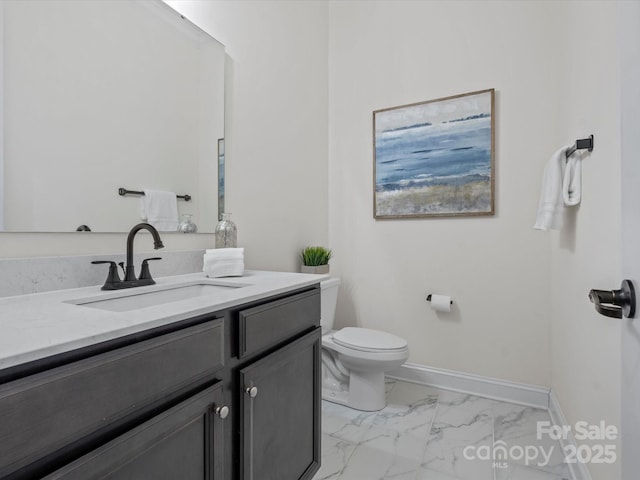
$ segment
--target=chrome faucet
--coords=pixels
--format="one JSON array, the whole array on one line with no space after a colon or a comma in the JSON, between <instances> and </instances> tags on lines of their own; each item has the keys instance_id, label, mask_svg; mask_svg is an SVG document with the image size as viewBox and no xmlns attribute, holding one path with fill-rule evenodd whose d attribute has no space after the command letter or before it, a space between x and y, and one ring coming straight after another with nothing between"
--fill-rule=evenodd
<instances>
[{"instance_id":1,"label":"chrome faucet","mask_svg":"<svg viewBox=\"0 0 640 480\"><path fill-rule=\"evenodd\" d=\"M148 261L156 260L160 260L160 257L156 257L144 259L142 263L140 276L136 279L135 272L135 268L133 262L133 248L135 235L141 230L145 229L149 231L153 237L154 241L154 247L156 250L164 247L158 231L155 227L147 223L139 223L132 228L128 234L126 248L126 269L121 261L120 265L124 271L125 276L124 280L120 280L117 269L117 264L113 261L93 261L92 264L110 264L108 277L101 290L113 290L156 284L151 276L148 265Z\"/></svg>"}]
</instances>

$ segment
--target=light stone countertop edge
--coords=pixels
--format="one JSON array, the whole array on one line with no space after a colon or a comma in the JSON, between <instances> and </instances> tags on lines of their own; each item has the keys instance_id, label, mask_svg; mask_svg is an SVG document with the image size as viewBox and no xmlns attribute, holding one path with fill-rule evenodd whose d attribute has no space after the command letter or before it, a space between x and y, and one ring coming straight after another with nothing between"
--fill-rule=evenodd
<instances>
[{"instance_id":1,"label":"light stone countertop edge","mask_svg":"<svg viewBox=\"0 0 640 480\"><path fill-rule=\"evenodd\" d=\"M108 292L101 291L99 286L70 289L0 298L0 370L146 330L204 314L212 313L228 308L316 284L330 276L297 273L257 271L248 270L240 277L208 278L202 273L187 274L158 278L155 285ZM211 282L232 285L241 285L241 288L229 288L215 293L123 312L103 310L73 303L99 300L169 289L184 284L190 285Z\"/></svg>"}]
</instances>

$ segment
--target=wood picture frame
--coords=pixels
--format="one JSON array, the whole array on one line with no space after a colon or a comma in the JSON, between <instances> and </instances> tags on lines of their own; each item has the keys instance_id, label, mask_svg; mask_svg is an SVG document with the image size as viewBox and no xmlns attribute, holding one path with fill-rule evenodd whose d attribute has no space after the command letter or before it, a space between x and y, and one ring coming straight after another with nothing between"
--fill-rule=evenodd
<instances>
[{"instance_id":1,"label":"wood picture frame","mask_svg":"<svg viewBox=\"0 0 640 480\"><path fill-rule=\"evenodd\" d=\"M459 95L373 111L374 186L373 191L374 219L400 219L404 218L495 215L495 139L494 88Z\"/></svg>"}]
</instances>

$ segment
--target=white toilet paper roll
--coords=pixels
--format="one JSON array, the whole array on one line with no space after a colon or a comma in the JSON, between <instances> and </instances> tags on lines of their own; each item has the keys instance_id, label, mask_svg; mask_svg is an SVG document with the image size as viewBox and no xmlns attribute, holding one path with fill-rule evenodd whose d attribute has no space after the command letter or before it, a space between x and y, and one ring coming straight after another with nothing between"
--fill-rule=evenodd
<instances>
[{"instance_id":1,"label":"white toilet paper roll","mask_svg":"<svg viewBox=\"0 0 640 480\"><path fill-rule=\"evenodd\" d=\"M451 306L451 298L448 296L435 294L431 294L431 306L434 311L441 312L450 312Z\"/></svg>"}]
</instances>

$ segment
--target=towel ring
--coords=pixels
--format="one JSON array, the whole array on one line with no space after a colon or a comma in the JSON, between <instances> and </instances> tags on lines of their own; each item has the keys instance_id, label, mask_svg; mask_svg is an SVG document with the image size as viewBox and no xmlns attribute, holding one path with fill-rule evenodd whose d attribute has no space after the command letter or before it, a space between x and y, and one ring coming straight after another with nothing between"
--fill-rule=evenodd
<instances>
[{"instance_id":1,"label":"towel ring","mask_svg":"<svg viewBox=\"0 0 640 480\"><path fill-rule=\"evenodd\" d=\"M590 152L594 151L593 150L594 140L594 136L593 134L588 137L590 138L580 139L576 140L576 144L570 148L566 153L566 158L570 157L578 150L582 150L586 149Z\"/></svg>"}]
</instances>

